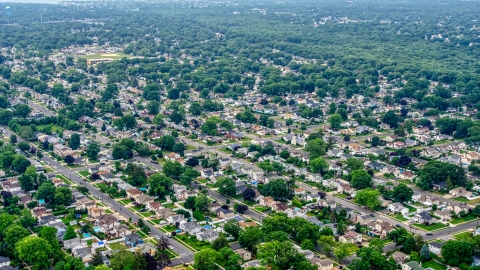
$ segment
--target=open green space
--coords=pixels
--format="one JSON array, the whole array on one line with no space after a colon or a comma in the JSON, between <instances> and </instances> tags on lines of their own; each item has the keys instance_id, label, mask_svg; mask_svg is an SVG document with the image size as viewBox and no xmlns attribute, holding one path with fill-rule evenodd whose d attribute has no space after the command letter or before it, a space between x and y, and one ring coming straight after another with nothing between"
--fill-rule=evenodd
<instances>
[{"instance_id":1,"label":"open green space","mask_svg":"<svg viewBox=\"0 0 480 270\"><path fill-rule=\"evenodd\" d=\"M149 212L143 212L139 214L145 217L149 217L156 214Z\"/></svg>"},{"instance_id":2,"label":"open green space","mask_svg":"<svg viewBox=\"0 0 480 270\"><path fill-rule=\"evenodd\" d=\"M463 232L453 235L453 237L459 240L466 240L472 238L472 233L468 231L464 231L466 232Z\"/></svg>"},{"instance_id":3,"label":"open green space","mask_svg":"<svg viewBox=\"0 0 480 270\"><path fill-rule=\"evenodd\" d=\"M127 248L120 242L116 242L114 243L108 244L109 247L114 250L121 250Z\"/></svg>"},{"instance_id":4,"label":"open green space","mask_svg":"<svg viewBox=\"0 0 480 270\"><path fill-rule=\"evenodd\" d=\"M447 267L433 260L430 260L422 263L422 267L426 269L427 268L431 268L435 270L446 270L447 268Z\"/></svg>"},{"instance_id":5,"label":"open green space","mask_svg":"<svg viewBox=\"0 0 480 270\"><path fill-rule=\"evenodd\" d=\"M78 173L82 176L88 178L90 174L88 171L79 171Z\"/></svg>"},{"instance_id":6,"label":"open green space","mask_svg":"<svg viewBox=\"0 0 480 270\"><path fill-rule=\"evenodd\" d=\"M462 197L455 197L457 198L453 198L451 199L459 202L465 202L465 203L470 201L466 198Z\"/></svg>"},{"instance_id":7,"label":"open green space","mask_svg":"<svg viewBox=\"0 0 480 270\"><path fill-rule=\"evenodd\" d=\"M412 225L420 229L427 231L432 231L442 229L448 227L448 226L442 223L437 223L429 225L421 224L420 224L417 223Z\"/></svg>"},{"instance_id":8,"label":"open green space","mask_svg":"<svg viewBox=\"0 0 480 270\"><path fill-rule=\"evenodd\" d=\"M465 222L471 221L476 219L476 217L472 215L466 215L468 216L456 218L449 223L454 224L459 224Z\"/></svg>"},{"instance_id":9,"label":"open green space","mask_svg":"<svg viewBox=\"0 0 480 270\"><path fill-rule=\"evenodd\" d=\"M416 212L417 210L417 208L404 204L406 205L403 206L409 209L409 213Z\"/></svg>"},{"instance_id":10,"label":"open green space","mask_svg":"<svg viewBox=\"0 0 480 270\"><path fill-rule=\"evenodd\" d=\"M198 241L194 235L190 237L184 234L176 237L178 238L190 246L199 251L203 249L210 248L213 246L208 242L206 241Z\"/></svg>"},{"instance_id":11,"label":"open green space","mask_svg":"<svg viewBox=\"0 0 480 270\"><path fill-rule=\"evenodd\" d=\"M408 220L407 218L403 217L403 215L396 213L398 214L389 214L387 215L395 219L403 222Z\"/></svg>"}]
</instances>

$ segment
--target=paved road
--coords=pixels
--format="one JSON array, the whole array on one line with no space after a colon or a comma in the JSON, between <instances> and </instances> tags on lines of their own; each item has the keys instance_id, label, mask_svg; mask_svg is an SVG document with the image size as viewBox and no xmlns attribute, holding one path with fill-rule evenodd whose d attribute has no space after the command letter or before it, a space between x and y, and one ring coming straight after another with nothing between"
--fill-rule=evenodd
<instances>
[{"instance_id":1,"label":"paved road","mask_svg":"<svg viewBox=\"0 0 480 270\"><path fill-rule=\"evenodd\" d=\"M48 155L44 154L42 158L42 161L46 162L52 166L56 170L58 174L62 174L70 178L74 182L79 185L83 185L87 187L90 193L95 197L99 199L108 206L127 219L131 218L132 222L137 222L139 218L138 216L127 208L122 205L118 202L111 198L89 183L85 181L80 177L72 170L64 166ZM175 265L183 264L183 262L192 262L194 253L181 244L174 240L170 238L170 242L176 252L180 255L180 258L173 261L172 264ZM150 227L152 236L162 236L167 237L166 234L161 231L151 224L147 222L145 224ZM5 133L9 136L13 133L12 132L4 128Z\"/></svg>"},{"instance_id":2,"label":"paved road","mask_svg":"<svg viewBox=\"0 0 480 270\"><path fill-rule=\"evenodd\" d=\"M57 116L57 113L50 110L45 107L42 106L37 103L30 100L28 103L29 106L33 109L44 114L46 116Z\"/></svg>"}]
</instances>

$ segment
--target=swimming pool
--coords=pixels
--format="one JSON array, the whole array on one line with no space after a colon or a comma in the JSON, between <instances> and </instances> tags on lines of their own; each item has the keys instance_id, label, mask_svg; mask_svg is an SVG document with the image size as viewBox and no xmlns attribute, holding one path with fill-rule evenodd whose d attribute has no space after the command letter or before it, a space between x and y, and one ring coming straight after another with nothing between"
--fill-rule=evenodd
<instances>
[{"instance_id":1,"label":"swimming pool","mask_svg":"<svg viewBox=\"0 0 480 270\"><path fill-rule=\"evenodd\" d=\"M91 235L89 233L85 233L82 235L86 238L90 237Z\"/></svg>"},{"instance_id":2,"label":"swimming pool","mask_svg":"<svg viewBox=\"0 0 480 270\"><path fill-rule=\"evenodd\" d=\"M102 230L100 228L96 227L93 228L95 232L99 232Z\"/></svg>"},{"instance_id":3,"label":"swimming pool","mask_svg":"<svg viewBox=\"0 0 480 270\"><path fill-rule=\"evenodd\" d=\"M204 228L206 229L210 229L213 228L209 225L205 225Z\"/></svg>"}]
</instances>

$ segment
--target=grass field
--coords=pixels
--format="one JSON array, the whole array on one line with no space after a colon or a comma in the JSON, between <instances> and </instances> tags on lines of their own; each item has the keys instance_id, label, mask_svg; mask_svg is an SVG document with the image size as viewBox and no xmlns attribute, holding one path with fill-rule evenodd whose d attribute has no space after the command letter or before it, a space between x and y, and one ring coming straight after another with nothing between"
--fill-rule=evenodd
<instances>
[{"instance_id":1,"label":"grass field","mask_svg":"<svg viewBox=\"0 0 480 270\"><path fill-rule=\"evenodd\" d=\"M469 202L469 200L463 197L458 197L451 199L459 202Z\"/></svg>"},{"instance_id":2,"label":"grass field","mask_svg":"<svg viewBox=\"0 0 480 270\"><path fill-rule=\"evenodd\" d=\"M433 260L431 260L422 263L422 267L426 269L427 268L431 268L435 270L445 270L446 268L446 266L440 264Z\"/></svg>"},{"instance_id":3,"label":"grass field","mask_svg":"<svg viewBox=\"0 0 480 270\"><path fill-rule=\"evenodd\" d=\"M117 53L102 54L98 54L86 55L79 56L80 58L89 59L121 59L125 57L127 58L131 58L133 56L122 53L117 52Z\"/></svg>"},{"instance_id":4,"label":"grass field","mask_svg":"<svg viewBox=\"0 0 480 270\"><path fill-rule=\"evenodd\" d=\"M472 237L472 233L468 231L465 231L467 232L463 232L458 234L453 235L453 237L459 240L464 240L468 239Z\"/></svg>"},{"instance_id":5,"label":"grass field","mask_svg":"<svg viewBox=\"0 0 480 270\"><path fill-rule=\"evenodd\" d=\"M466 216L462 218L459 218L461 217L455 219L450 222L452 224L457 224L469 221L475 220L475 216L471 215L467 215L469 216Z\"/></svg>"},{"instance_id":6,"label":"grass field","mask_svg":"<svg viewBox=\"0 0 480 270\"><path fill-rule=\"evenodd\" d=\"M428 231L432 231L445 228L448 226L442 223L437 223L429 225L415 223L414 226L423 230Z\"/></svg>"},{"instance_id":7,"label":"grass field","mask_svg":"<svg viewBox=\"0 0 480 270\"><path fill-rule=\"evenodd\" d=\"M403 222L403 221L407 221L409 219L404 218L403 215L399 214L388 214L388 216L391 216L393 218Z\"/></svg>"},{"instance_id":8,"label":"grass field","mask_svg":"<svg viewBox=\"0 0 480 270\"><path fill-rule=\"evenodd\" d=\"M90 174L88 171L79 171L78 173L82 176L88 178Z\"/></svg>"},{"instance_id":9,"label":"grass field","mask_svg":"<svg viewBox=\"0 0 480 270\"><path fill-rule=\"evenodd\" d=\"M405 205L403 206L409 209L409 213L415 212L418 210L416 208L408 205Z\"/></svg>"}]
</instances>

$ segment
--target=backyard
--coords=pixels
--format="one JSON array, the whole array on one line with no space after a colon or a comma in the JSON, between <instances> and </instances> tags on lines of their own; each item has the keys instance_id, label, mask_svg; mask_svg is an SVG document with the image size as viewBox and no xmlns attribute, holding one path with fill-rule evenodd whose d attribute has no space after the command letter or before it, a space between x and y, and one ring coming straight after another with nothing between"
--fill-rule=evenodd
<instances>
[{"instance_id":1,"label":"backyard","mask_svg":"<svg viewBox=\"0 0 480 270\"><path fill-rule=\"evenodd\" d=\"M427 268L431 268L435 270L445 270L447 269L446 266L443 265L437 262L432 259L432 260L427 261L422 263L422 267L426 269Z\"/></svg>"}]
</instances>

